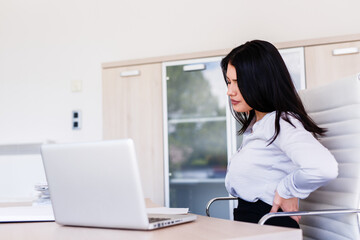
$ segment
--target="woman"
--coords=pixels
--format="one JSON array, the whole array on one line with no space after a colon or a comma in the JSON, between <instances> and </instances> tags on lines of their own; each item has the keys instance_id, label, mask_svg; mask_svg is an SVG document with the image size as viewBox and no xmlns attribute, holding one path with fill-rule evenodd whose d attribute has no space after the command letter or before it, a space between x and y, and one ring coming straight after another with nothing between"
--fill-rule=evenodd
<instances>
[{"instance_id":1,"label":"woman","mask_svg":"<svg viewBox=\"0 0 360 240\"><path fill-rule=\"evenodd\" d=\"M262 216L270 212L298 210L298 199L306 198L312 192L329 181L337 177L338 172L337 163L331 153L316 140L316 135L323 135L325 130L317 126L308 116L292 82L290 75L281 56L275 47L266 41L256 40L246 43L234 49L222 60L221 65L228 88L227 94L231 103L232 112L236 120L243 126L238 132L243 135L242 145L229 163L225 183L227 190L230 194L239 198L238 206L234 211L234 220L257 223ZM299 216L272 218L265 224L298 228Z\"/></svg>"}]
</instances>

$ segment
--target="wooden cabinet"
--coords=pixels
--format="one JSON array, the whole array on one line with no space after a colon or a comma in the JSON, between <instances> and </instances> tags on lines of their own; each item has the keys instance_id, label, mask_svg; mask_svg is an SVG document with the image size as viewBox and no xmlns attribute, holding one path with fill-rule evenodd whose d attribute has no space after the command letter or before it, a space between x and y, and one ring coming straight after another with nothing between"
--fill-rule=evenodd
<instances>
[{"instance_id":1,"label":"wooden cabinet","mask_svg":"<svg viewBox=\"0 0 360 240\"><path fill-rule=\"evenodd\" d=\"M146 198L150 198L156 203L160 205L164 205L164 178L163 155L163 129L162 90L161 67L160 63L155 64L137 65L128 67L104 68L102 73L103 81L103 139L131 138L134 140L141 177L144 194Z\"/></svg>"},{"instance_id":2,"label":"wooden cabinet","mask_svg":"<svg viewBox=\"0 0 360 240\"><path fill-rule=\"evenodd\" d=\"M307 88L311 88L325 84L348 76L353 75L360 71L360 41L353 41L349 42L332 44L318 45L313 46L305 47L305 54L306 76Z\"/></svg>"},{"instance_id":3,"label":"wooden cabinet","mask_svg":"<svg viewBox=\"0 0 360 240\"><path fill-rule=\"evenodd\" d=\"M103 139L130 138L134 139L145 196L160 205L165 205L164 162L163 117L162 88L162 63L172 61L224 56L232 49L224 49L215 51L143 59L109 63L103 63ZM284 54L293 48L305 49L306 88L312 88L360 72L360 53L334 55L332 50L343 51L355 50L360 48L360 34L349 36L300 41L275 44ZM303 66L302 61L299 57L289 58L297 61L292 64L297 70L291 75L299 81L298 88L303 88L301 81L303 77Z\"/></svg>"}]
</instances>

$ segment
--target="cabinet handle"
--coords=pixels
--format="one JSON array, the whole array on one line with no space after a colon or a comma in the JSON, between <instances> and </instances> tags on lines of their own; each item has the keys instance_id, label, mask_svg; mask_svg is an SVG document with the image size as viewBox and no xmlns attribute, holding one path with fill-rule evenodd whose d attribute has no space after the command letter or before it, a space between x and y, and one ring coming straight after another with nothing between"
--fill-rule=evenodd
<instances>
[{"instance_id":1,"label":"cabinet handle","mask_svg":"<svg viewBox=\"0 0 360 240\"><path fill-rule=\"evenodd\" d=\"M139 76L140 74L140 70L128 70L130 71L126 71L120 72L120 76L123 77Z\"/></svg>"},{"instance_id":2,"label":"cabinet handle","mask_svg":"<svg viewBox=\"0 0 360 240\"><path fill-rule=\"evenodd\" d=\"M334 56L340 55L353 54L359 53L359 48L355 47L350 47L348 48L334 49L332 52Z\"/></svg>"},{"instance_id":3,"label":"cabinet handle","mask_svg":"<svg viewBox=\"0 0 360 240\"><path fill-rule=\"evenodd\" d=\"M206 65L204 64L189 64L191 65L187 65L183 66L183 71L199 71L204 70L206 69Z\"/></svg>"}]
</instances>

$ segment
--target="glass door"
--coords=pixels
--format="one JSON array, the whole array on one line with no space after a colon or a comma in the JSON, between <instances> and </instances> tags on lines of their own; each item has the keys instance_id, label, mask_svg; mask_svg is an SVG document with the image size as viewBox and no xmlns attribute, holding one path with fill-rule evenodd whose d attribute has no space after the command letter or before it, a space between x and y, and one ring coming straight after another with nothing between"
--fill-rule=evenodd
<instances>
[{"instance_id":1,"label":"glass door","mask_svg":"<svg viewBox=\"0 0 360 240\"><path fill-rule=\"evenodd\" d=\"M280 49L279 51L288 69L292 79L295 86L298 91L306 88L305 83L305 65L304 52L304 48L302 47L298 47L296 48Z\"/></svg>"},{"instance_id":2,"label":"glass door","mask_svg":"<svg viewBox=\"0 0 360 240\"><path fill-rule=\"evenodd\" d=\"M211 198L228 195L224 185L224 181L228 159L228 134L227 112L228 104L226 93L226 85L223 78L220 63L221 58L210 58L163 63L164 94L165 158L165 187L166 205L172 207L188 207L191 212L196 214L205 215L206 204ZM229 219L229 203L224 202L212 207L212 216Z\"/></svg>"}]
</instances>

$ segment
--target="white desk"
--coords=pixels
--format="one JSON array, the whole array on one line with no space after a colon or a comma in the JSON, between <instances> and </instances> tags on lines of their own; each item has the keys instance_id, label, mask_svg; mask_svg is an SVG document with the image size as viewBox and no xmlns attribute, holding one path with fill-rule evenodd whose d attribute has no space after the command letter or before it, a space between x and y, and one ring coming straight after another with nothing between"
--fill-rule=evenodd
<instances>
[{"instance_id":1,"label":"white desk","mask_svg":"<svg viewBox=\"0 0 360 240\"><path fill-rule=\"evenodd\" d=\"M294 229L269 226L262 226L257 224L245 223L206 217L199 215L196 221L166 228L149 231L121 230L115 229L104 229L96 228L74 227L62 226L54 222L30 223L0 223L0 233L1 239L12 240L64 240L62 239L71 240L106 240L123 239L129 240L133 239L140 240L159 240L163 239L182 240L205 239L203 240L220 239L269 240L289 239L294 240L302 240L302 231L298 229Z\"/></svg>"},{"instance_id":2,"label":"white desk","mask_svg":"<svg viewBox=\"0 0 360 240\"><path fill-rule=\"evenodd\" d=\"M203 216L198 216L197 221L150 231L144 231L94 228L62 226L54 222L22 223L0 223L0 238L8 240L64 240L62 239L71 240L113 240L120 239L129 240L133 239L140 240L160 240L164 239L181 240L205 239L203 240L220 239L269 240L289 239L294 240L302 240L302 231L297 229L269 226L263 226L256 224L246 223L207 217ZM12 206L25 205L23 204L0 204L0 206ZM147 207L155 206L151 202L147 201Z\"/></svg>"}]
</instances>

